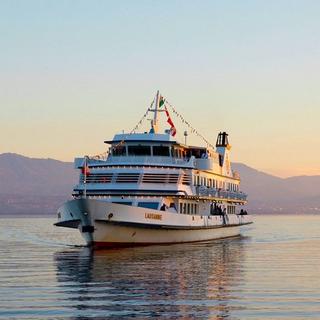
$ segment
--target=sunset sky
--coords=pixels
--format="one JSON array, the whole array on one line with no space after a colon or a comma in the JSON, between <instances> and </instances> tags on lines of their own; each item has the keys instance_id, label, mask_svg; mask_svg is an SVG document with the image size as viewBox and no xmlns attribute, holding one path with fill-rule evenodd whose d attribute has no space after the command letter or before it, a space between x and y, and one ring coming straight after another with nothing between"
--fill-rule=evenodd
<instances>
[{"instance_id":1,"label":"sunset sky","mask_svg":"<svg viewBox=\"0 0 320 320\"><path fill-rule=\"evenodd\" d=\"M260 170L280 176L320 174L320 1L257 1L37 1L25 1L1 0L0 5L0 109L0 153L13 152L32 157L51 158L70 161L76 156L101 153L107 149L102 140L111 138L117 132L130 131L143 115L158 89L194 127L214 144L219 131L224 130L230 134L234 161L241 162ZM182 140L185 127L172 115L178 129L178 137ZM201 142L194 136L189 135L189 143Z\"/></svg>"}]
</instances>

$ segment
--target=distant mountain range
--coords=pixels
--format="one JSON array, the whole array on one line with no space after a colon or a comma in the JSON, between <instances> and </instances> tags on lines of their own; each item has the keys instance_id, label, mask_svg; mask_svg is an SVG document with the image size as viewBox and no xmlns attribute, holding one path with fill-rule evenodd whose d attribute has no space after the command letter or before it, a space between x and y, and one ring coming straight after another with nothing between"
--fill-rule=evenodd
<instances>
[{"instance_id":1,"label":"distant mountain range","mask_svg":"<svg viewBox=\"0 0 320 320\"><path fill-rule=\"evenodd\" d=\"M34 159L11 153L0 154L0 214L34 214L46 214L56 212L57 207L67 199L71 197L72 188L76 183L78 179L78 173L73 168L72 163L59 161L51 159Z\"/></svg>"},{"instance_id":2,"label":"distant mountain range","mask_svg":"<svg viewBox=\"0 0 320 320\"><path fill-rule=\"evenodd\" d=\"M248 193L248 209L255 213L292 213L296 214L303 213L320 213L320 175L314 176L296 176L288 178L280 178L254 169L239 163L233 163L233 168L240 173L242 190Z\"/></svg>"},{"instance_id":3,"label":"distant mountain range","mask_svg":"<svg viewBox=\"0 0 320 320\"><path fill-rule=\"evenodd\" d=\"M73 169L73 164L52 159L34 159L11 153L0 154L0 214L46 214L55 213L57 208L66 200L71 198L72 187L78 182L78 172ZM284 179L264 173L239 163L233 163L233 168L240 173L242 186L242 190L249 195L247 209L254 213L320 213L320 176L302 176L292 177Z\"/></svg>"}]
</instances>

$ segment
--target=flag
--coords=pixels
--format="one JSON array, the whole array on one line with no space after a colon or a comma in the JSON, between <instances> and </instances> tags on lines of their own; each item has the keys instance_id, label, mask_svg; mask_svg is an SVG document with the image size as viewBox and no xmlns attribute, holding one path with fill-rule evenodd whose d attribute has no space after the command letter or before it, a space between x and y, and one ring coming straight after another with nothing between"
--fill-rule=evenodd
<instances>
[{"instance_id":1,"label":"flag","mask_svg":"<svg viewBox=\"0 0 320 320\"><path fill-rule=\"evenodd\" d=\"M81 169L82 174L86 175L85 176L89 174L90 172L87 162L87 158L85 156L83 167Z\"/></svg>"},{"instance_id":2,"label":"flag","mask_svg":"<svg viewBox=\"0 0 320 320\"><path fill-rule=\"evenodd\" d=\"M164 105L165 101L165 99L161 96L160 95L159 102L159 108L160 108Z\"/></svg>"},{"instance_id":3,"label":"flag","mask_svg":"<svg viewBox=\"0 0 320 320\"><path fill-rule=\"evenodd\" d=\"M167 116L167 122L170 126L171 127L170 130L172 136L175 136L176 134L176 129L173 123L169 113L166 107L165 108L165 112Z\"/></svg>"}]
</instances>

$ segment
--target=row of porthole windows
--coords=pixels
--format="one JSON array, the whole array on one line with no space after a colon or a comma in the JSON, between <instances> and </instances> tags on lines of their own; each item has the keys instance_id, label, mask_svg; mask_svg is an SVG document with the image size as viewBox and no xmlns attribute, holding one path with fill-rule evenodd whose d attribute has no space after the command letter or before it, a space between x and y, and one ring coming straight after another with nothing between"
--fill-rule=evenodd
<instances>
[{"instance_id":1,"label":"row of porthole windows","mask_svg":"<svg viewBox=\"0 0 320 320\"><path fill-rule=\"evenodd\" d=\"M221 181L209 178L198 176L194 176L194 186L205 186L211 188L217 188L233 191L239 191L239 187L237 184L226 182Z\"/></svg>"},{"instance_id":2,"label":"row of porthole windows","mask_svg":"<svg viewBox=\"0 0 320 320\"><path fill-rule=\"evenodd\" d=\"M198 204L196 203L191 203L182 202L179 206L179 212L182 214L197 214L198 212Z\"/></svg>"}]
</instances>

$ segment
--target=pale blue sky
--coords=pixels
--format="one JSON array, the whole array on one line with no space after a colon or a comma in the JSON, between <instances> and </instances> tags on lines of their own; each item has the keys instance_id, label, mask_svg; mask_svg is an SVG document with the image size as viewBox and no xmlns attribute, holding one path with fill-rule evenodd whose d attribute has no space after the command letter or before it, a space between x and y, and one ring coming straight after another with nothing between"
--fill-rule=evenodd
<instances>
[{"instance_id":1,"label":"pale blue sky","mask_svg":"<svg viewBox=\"0 0 320 320\"><path fill-rule=\"evenodd\" d=\"M142 115L158 89L201 132L214 143L219 130L228 130L233 148L233 160L243 162L258 169L284 176L299 174L320 174L319 122L320 118L319 97L320 69L320 1L118 1L0 1L0 108L0 152L15 152L34 157L49 157L70 161L75 156L102 152L106 148L102 142L123 129L129 131ZM190 136L190 140L195 144L198 140Z\"/></svg>"}]
</instances>

